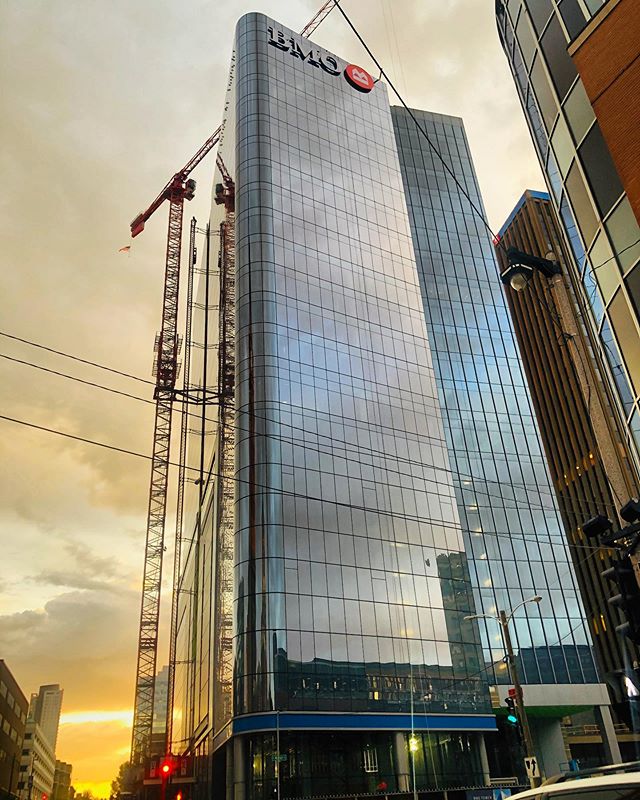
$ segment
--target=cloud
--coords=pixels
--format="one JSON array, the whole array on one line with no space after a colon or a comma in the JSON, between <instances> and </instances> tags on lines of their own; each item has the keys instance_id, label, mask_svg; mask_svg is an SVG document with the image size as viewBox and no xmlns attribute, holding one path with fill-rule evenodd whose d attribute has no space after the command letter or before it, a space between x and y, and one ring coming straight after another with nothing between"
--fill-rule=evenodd
<instances>
[{"instance_id":1,"label":"cloud","mask_svg":"<svg viewBox=\"0 0 640 800\"><path fill-rule=\"evenodd\" d=\"M3 644L3 655L26 693L36 688L39 682L59 682L65 689L65 708L81 709L94 707L96 697L109 697L109 704L119 708L132 700L138 617L134 610L140 601L137 593L122 589L118 592L89 589L63 593L47 602L42 610L29 610L0 617L0 640Z\"/></svg>"},{"instance_id":2,"label":"cloud","mask_svg":"<svg viewBox=\"0 0 640 800\"><path fill-rule=\"evenodd\" d=\"M68 588L101 590L106 591L117 591L118 587L103 580L99 580L90 576L72 572L59 571L53 570L44 570L36 575L30 576L29 580L38 583Z\"/></svg>"},{"instance_id":3,"label":"cloud","mask_svg":"<svg viewBox=\"0 0 640 800\"><path fill-rule=\"evenodd\" d=\"M106 710L93 710L65 713L61 715L60 722L61 726L103 723L119 723L127 727L131 727L133 720L133 709L117 710Z\"/></svg>"},{"instance_id":4,"label":"cloud","mask_svg":"<svg viewBox=\"0 0 640 800\"><path fill-rule=\"evenodd\" d=\"M21 612L8 615L0 616L0 636L3 641L10 641L12 637L17 638L29 635L35 629L41 628L46 622L46 617L45 613L41 611L26 610Z\"/></svg>"}]
</instances>

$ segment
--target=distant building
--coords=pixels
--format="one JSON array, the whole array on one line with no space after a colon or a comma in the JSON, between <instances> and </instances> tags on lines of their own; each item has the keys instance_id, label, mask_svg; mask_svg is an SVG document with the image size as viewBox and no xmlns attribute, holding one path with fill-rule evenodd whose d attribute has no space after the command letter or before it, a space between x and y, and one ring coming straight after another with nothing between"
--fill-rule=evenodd
<instances>
[{"instance_id":1,"label":"distant building","mask_svg":"<svg viewBox=\"0 0 640 800\"><path fill-rule=\"evenodd\" d=\"M27 719L20 764L20 772L18 786L18 793L21 800L49 800L53 787L56 761L54 750L49 740L38 723L32 718Z\"/></svg>"},{"instance_id":2,"label":"distant building","mask_svg":"<svg viewBox=\"0 0 640 800\"><path fill-rule=\"evenodd\" d=\"M167 718L168 685L169 679L169 666L165 665L156 676L155 684L153 714L152 731L153 734L166 734Z\"/></svg>"},{"instance_id":3,"label":"distant building","mask_svg":"<svg viewBox=\"0 0 640 800\"><path fill-rule=\"evenodd\" d=\"M42 685L37 694L32 694L29 709L29 714L38 724L43 734L48 740L54 752L56 747L58 731L63 695L63 691L57 683L50 685Z\"/></svg>"},{"instance_id":4,"label":"distant building","mask_svg":"<svg viewBox=\"0 0 640 800\"><path fill-rule=\"evenodd\" d=\"M50 800L70 800L72 765L56 759L55 766L54 781Z\"/></svg>"},{"instance_id":5,"label":"distant building","mask_svg":"<svg viewBox=\"0 0 640 800\"><path fill-rule=\"evenodd\" d=\"M18 685L4 660L0 660L0 795L15 795L17 789L19 773L20 756L27 718L28 702L26 697Z\"/></svg>"}]
</instances>

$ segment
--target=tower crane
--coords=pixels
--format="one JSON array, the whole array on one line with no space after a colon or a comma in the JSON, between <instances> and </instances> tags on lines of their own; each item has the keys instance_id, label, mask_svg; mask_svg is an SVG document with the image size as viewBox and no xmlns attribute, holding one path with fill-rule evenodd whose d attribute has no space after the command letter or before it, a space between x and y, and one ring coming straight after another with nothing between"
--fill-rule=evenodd
<instances>
[{"instance_id":1,"label":"tower crane","mask_svg":"<svg viewBox=\"0 0 640 800\"><path fill-rule=\"evenodd\" d=\"M161 328L156 337L154 372L155 380L155 416L140 617L131 752L131 766L139 767L149 753L153 715L165 525L173 402L180 393L177 389L179 340L177 326L184 201L193 199L196 183L189 176L219 141L222 131L220 125L182 168L174 174L148 208L137 216L130 225L132 239L142 233L148 220L165 202L169 201L169 219L166 250ZM327 0L300 33L304 36L311 35L341 0ZM218 165L225 179L226 170L218 159Z\"/></svg>"}]
</instances>

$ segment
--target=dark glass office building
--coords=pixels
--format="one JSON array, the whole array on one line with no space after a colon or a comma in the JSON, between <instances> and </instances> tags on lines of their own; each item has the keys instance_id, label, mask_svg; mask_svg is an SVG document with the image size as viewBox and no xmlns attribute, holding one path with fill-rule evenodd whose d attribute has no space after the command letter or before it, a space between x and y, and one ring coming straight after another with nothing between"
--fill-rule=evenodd
<instances>
[{"instance_id":1,"label":"dark glass office building","mask_svg":"<svg viewBox=\"0 0 640 800\"><path fill-rule=\"evenodd\" d=\"M189 438L178 604L172 749L194 756L197 797L221 791L228 799L363 795L486 785L491 777L519 770L502 750L493 707L508 689L498 623L466 621L465 616L511 608L539 592L544 602L520 608L514 629L519 664L531 697L556 723L540 723L535 730L551 771L565 758L557 716L567 704L601 705L607 696L599 682L533 419L489 241L398 110L391 110L385 85L262 15L249 13L238 23L210 222L190 312L188 385L208 391L221 402L185 415ZM480 203L461 121L418 113Z\"/></svg>"},{"instance_id":2,"label":"dark glass office building","mask_svg":"<svg viewBox=\"0 0 640 800\"><path fill-rule=\"evenodd\" d=\"M640 229L571 53L588 25L605 4L605 0L495 0L498 29L555 209L563 226L575 262L572 266L603 356L608 366L608 377L617 395L617 410L638 466L640 447L640 271ZM612 54L617 47L612 38ZM631 16L638 13L635 4Z\"/></svg>"}]
</instances>

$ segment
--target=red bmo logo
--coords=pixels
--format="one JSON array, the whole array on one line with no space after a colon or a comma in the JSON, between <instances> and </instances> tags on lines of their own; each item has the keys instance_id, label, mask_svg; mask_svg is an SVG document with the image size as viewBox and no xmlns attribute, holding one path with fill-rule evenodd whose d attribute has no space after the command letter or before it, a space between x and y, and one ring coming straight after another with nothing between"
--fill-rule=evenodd
<instances>
[{"instance_id":1,"label":"red bmo logo","mask_svg":"<svg viewBox=\"0 0 640 800\"><path fill-rule=\"evenodd\" d=\"M373 89L375 82L371 75L361 67L353 64L350 64L345 67L344 73L346 80L352 87L361 92L366 93L370 92Z\"/></svg>"}]
</instances>

